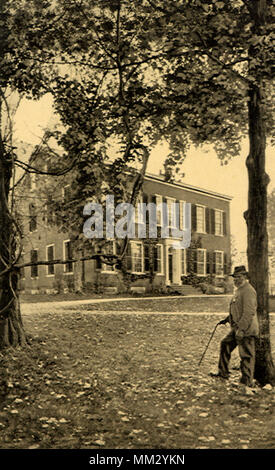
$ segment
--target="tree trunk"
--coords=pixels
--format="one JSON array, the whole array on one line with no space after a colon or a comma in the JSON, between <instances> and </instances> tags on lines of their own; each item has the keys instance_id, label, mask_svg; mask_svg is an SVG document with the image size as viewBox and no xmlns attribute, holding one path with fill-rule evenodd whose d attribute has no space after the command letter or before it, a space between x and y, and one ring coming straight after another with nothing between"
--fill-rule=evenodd
<instances>
[{"instance_id":1,"label":"tree trunk","mask_svg":"<svg viewBox=\"0 0 275 470\"><path fill-rule=\"evenodd\" d=\"M250 145L249 154L246 161L248 172L249 187L248 194L248 211L244 214L247 223L248 241L247 247L248 265L251 282L257 293L258 305L257 309L260 331L256 344L255 378L260 384L275 383L275 371L271 353L269 311L268 246L267 223L267 189L269 178L265 170L266 131L265 126L264 83L261 77L261 70L258 75L258 63L264 63L260 46L256 44L249 47L248 53L251 60L249 71L250 77L254 77L255 83L251 84L249 89L248 106L249 141ZM252 30L255 35L262 33L262 29L265 25L267 12L266 0L258 0L250 3L250 12L253 26Z\"/></svg>"},{"instance_id":2,"label":"tree trunk","mask_svg":"<svg viewBox=\"0 0 275 470\"><path fill-rule=\"evenodd\" d=\"M5 152L1 134L0 132L0 228L1 226L0 235L0 349L11 346L26 345L26 338L21 317L19 300L18 295L18 284L19 270L11 266L15 259L16 253L16 228L9 211L8 206L8 197L12 170L12 166L10 158ZM0 104L0 114L1 112L1 102Z\"/></svg>"},{"instance_id":3,"label":"tree trunk","mask_svg":"<svg viewBox=\"0 0 275 470\"><path fill-rule=\"evenodd\" d=\"M0 317L0 350L11 346L15 347L19 345L24 347L26 344L26 339L21 316L19 299L17 293L17 287L18 273L14 271L11 276L7 274L2 280L2 293L0 301L0 309L2 313ZM13 280L10 282L10 277Z\"/></svg>"},{"instance_id":4,"label":"tree trunk","mask_svg":"<svg viewBox=\"0 0 275 470\"><path fill-rule=\"evenodd\" d=\"M249 93L249 100L248 104L249 112L249 133L250 149L246 163L248 171L249 186L248 197L248 210L245 215L247 224L248 240L247 250L249 273L251 282L257 292L258 304L258 317L260 329L260 334L256 344L256 354L255 377L259 383L263 384L270 383L274 383L274 367L271 352L269 314L268 258L267 212L267 186L269 182L269 178L265 171L265 153L266 143L261 90L259 86L251 86Z\"/></svg>"}]
</instances>

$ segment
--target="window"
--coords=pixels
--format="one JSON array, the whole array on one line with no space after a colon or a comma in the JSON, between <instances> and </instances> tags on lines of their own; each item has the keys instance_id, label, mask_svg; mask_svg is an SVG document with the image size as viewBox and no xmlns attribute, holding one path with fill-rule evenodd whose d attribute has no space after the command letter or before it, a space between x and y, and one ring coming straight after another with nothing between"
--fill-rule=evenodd
<instances>
[{"instance_id":1,"label":"window","mask_svg":"<svg viewBox=\"0 0 275 470\"><path fill-rule=\"evenodd\" d=\"M103 250L105 254L116 254L116 245L115 241L110 241L106 243ZM102 263L102 271L107 272L114 272L115 270L115 265L109 265L105 263Z\"/></svg>"},{"instance_id":2,"label":"window","mask_svg":"<svg viewBox=\"0 0 275 470\"><path fill-rule=\"evenodd\" d=\"M46 257L47 261L53 261L54 259L54 245L50 245L46 247ZM55 273L55 266L53 263L52 265L48 265L46 266L47 270L47 276L53 276Z\"/></svg>"},{"instance_id":3,"label":"window","mask_svg":"<svg viewBox=\"0 0 275 470\"><path fill-rule=\"evenodd\" d=\"M142 273L144 270L144 261L143 250L143 246L141 242L131 242L131 252L132 268L132 272L135 273Z\"/></svg>"},{"instance_id":4,"label":"window","mask_svg":"<svg viewBox=\"0 0 275 470\"><path fill-rule=\"evenodd\" d=\"M36 208L34 204L32 203L30 204L29 205L29 230L30 232L34 232L37 228L37 221Z\"/></svg>"},{"instance_id":5,"label":"window","mask_svg":"<svg viewBox=\"0 0 275 470\"><path fill-rule=\"evenodd\" d=\"M197 249L197 255L196 259L197 273L198 275L205 276L206 274L206 250L204 249Z\"/></svg>"},{"instance_id":6,"label":"window","mask_svg":"<svg viewBox=\"0 0 275 470\"><path fill-rule=\"evenodd\" d=\"M143 223L145 222L144 218L143 209L142 211L142 206L140 207L138 206L144 202L142 194L140 194L137 199L136 203L135 212L135 223Z\"/></svg>"},{"instance_id":7,"label":"window","mask_svg":"<svg viewBox=\"0 0 275 470\"><path fill-rule=\"evenodd\" d=\"M186 212L186 202L181 200L180 202L179 200L179 227L182 231L183 230L187 227Z\"/></svg>"},{"instance_id":8,"label":"window","mask_svg":"<svg viewBox=\"0 0 275 470\"><path fill-rule=\"evenodd\" d=\"M197 205L196 208L196 231L201 233L205 233L205 208L206 207Z\"/></svg>"},{"instance_id":9,"label":"window","mask_svg":"<svg viewBox=\"0 0 275 470\"><path fill-rule=\"evenodd\" d=\"M181 251L181 275L186 275L187 273L187 264L186 255L186 251L187 250L183 249Z\"/></svg>"},{"instance_id":10,"label":"window","mask_svg":"<svg viewBox=\"0 0 275 470\"><path fill-rule=\"evenodd\" d=\"M34 263L38 261L38 250L34 249L30 251L30 259L31 263ZM33 265L32 267L31 265L31 278L37 278L38 276L38 267L37 265Z\"/></svg>"},{"instance_id":11,"label":"window","mask_svg":"<svg viewBox=\"0 0 275 470\"><path fill-rule=\"evenodd\" d=\"M158 274L163 274L163 245L161 244L156 244L158 245L154 246L154 272L156 272Z\"/></svg>"},{"instance_id":12,"label":"window","mask_svg":"<svg viewBox=\"0 0 275 470\"><path fill-rule=\"evenodd\" d=\"M224 235L223 230L223 211L215 209L215 235L221 236Z\"/></svg>"},{"instance_id":13,"label":"window","mask_svg":"<svg viewBox=\"0 0 275 470\"><path fill-rule=\"evenodd\" d=\"M215 274L218 276L223 276L224 274L224 253L221 251L216 250L214 253L215 253Z\"/></svg>"},{"instance_id":14,"label":"window","mask_svg":"<svg viewBox=\"0 0 275 470\"><path fill-rule=\"evenodd\" d=\"M157 217L156 215L157 222L157 226L162 226L162 196L158 195L155 196L155 200L157 211Z\"/></svg>"},{"instance_id":15,"label":"window","mask_svg":"<svg viewBox=\"0 0 275 470\"><path fill-rule=\"evenodd\" d=\"M72 259L72 248L71 241L69 240L63 242L64 258L65 261L68 260ZM67 273L72 273L73 271L73 263L71 262L67 262L69 263L64 264L64 272Z\"/></svg>"},{"instance_id":16,"label":"window","mask_svg":"<svg viewBox=\"0 0 275 470\"><path fill-rule=\"evenodd\" d=\"M175 227L176 225L176 208L175 204L176 200L172 198L167 198L167 217L168 227Z\"/></svg>"}]
</instances>

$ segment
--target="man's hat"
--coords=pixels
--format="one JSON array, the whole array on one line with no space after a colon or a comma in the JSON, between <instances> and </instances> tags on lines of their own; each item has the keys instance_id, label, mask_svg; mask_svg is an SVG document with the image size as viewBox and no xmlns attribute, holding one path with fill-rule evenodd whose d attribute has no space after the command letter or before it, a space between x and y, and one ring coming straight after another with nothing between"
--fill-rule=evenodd
<instances>
[{"instance_id":1,"label":"man's hat","mask_svg":"<svg viewBox=\"0 0 275 470\"><path fill-rule=\"evenodd\" d=\"M246 275L249 273L246 270L245 266L243 265L239 266L236 266L234 270L234 273L229 275L234 277L236 277L234 276L241 274Z\"/></svg>"}]
</instances>

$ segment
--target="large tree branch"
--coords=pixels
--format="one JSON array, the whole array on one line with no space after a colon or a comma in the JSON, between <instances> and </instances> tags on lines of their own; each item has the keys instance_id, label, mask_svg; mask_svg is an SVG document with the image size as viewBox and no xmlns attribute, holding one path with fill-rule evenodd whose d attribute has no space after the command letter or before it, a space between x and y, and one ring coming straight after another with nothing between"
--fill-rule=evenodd
<instances>
[{"instance_id":1,"label":"large tree branch","mask_svg":"<svg viewBox=\"0 0 275 470\"><path fill-rule=\"evenodd\" d=\"M102 253L98 253L98 254L76 258L69 259L65 260L59 259L48 261L26 262L28 263L17 264L14 266L18 269L21 269L27 267L45 265L67 264L74 263L81 261L86 261L98 259L103 259L105 264L115 265L120 258L120 256L116 255L110 255Z\"/></svg>"},{"instance_id":2,"label":"large tree branch","mask_svg":"<svg viewBox=\"0 0 275 470\"><path fill-rule=\"evenodd\" d=\"M232 64L227 64L222 61L209 51L209 49L205 41L198 30L197 31L197 28L195 32L201 42L203 49L200 53L207 56L208 58L217 64L223 69L227 69L230 73L248 85L253 85L253 82L232 68ZM236 63L240 62L239 58ZM248 60L244 57L244 61Z\"/></svg>"}]
</instances>

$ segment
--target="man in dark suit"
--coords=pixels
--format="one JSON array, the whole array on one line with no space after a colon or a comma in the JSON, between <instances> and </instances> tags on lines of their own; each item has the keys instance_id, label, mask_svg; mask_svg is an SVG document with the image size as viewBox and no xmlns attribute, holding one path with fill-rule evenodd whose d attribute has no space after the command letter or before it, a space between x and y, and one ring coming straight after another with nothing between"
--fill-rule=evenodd
<instances>
[{"instance_id":1,"label":"man in dark suit","mask_svg":"<svg viewBox=\"0 0 275 470\"><path fill-rule=\"evenodd\" d=\"M255 290L248 281L248 274L244 266L237 266L232 275L237 289L230 303L229 315L223 320L221 320L220 324L230 323L231 330L227 336L221 341L219 362L218 365L218 373L210 375L226 379L230 376L228 367L232 351L238 346L241 362L240 366L241 370L241 377L240 382L246 386L251 387L253 383L255 363L255 339L259 333L259 328L257 316L257 295Z\"/></svg>"}]
</instances>

